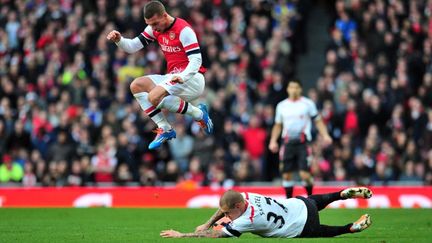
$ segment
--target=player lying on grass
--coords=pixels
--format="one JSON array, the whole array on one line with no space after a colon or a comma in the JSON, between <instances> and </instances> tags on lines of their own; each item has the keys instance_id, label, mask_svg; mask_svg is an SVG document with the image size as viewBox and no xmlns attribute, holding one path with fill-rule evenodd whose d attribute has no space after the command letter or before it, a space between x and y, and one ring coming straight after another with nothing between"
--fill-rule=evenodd
<instances>
[{"instance_id":1,"label":"player lying on grass","mask_svg":"<svg viewBox=\"0 0 432 243\"><path fill-rule=\"evenodd\" d=\"M234 190L230 190L224 193L219 202L219 208L215 214L204 224L197 227L194 233L183 233L173 230L166 230L159 233L163 237L170 237L174 238L187 237L207 237L214 238L231 237L233 236L238 237L243 233L249 232L264 237L278 237L282 238L305 237L332 237L343 234L360 232L367 228L371 225L371 219L368 214L362 215L356 222L341 226L329 226L320 224L319 216L318 212L323 209L333 201L354 198L362 198L367 199L372 196L372 191L364 187L357 188L348 188L339 192L317 195L312 195L307 198L298 196L294 198L278 200L258 194L252 193L240 193ZM221 230L214 230L212 226L225 216L232 222L225 224Z\"/></svg>"}]
</instances>

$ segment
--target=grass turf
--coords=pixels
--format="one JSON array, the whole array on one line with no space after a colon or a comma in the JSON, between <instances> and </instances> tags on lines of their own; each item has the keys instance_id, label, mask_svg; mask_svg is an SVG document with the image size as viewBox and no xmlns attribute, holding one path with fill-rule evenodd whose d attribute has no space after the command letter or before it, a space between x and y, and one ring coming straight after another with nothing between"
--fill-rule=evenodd
<instances>
[{"instance_id":1,"label":"grass turf","mask_svg":"<svg viewBox=\"0 0 432 243\"><path fill-rule=\"evenodd\" d=\"M37 209L0 209L0 242L147 242L234 242L275 242L283 239L264 239L251 234L244 234L238 239L164 239L159 236L160 231L164 229L174 229L184 232L191 232L198 225L208 219L213 213L215 209L128 209L98 208L76 209L50 209L41 208ZM378 242L382 243L391 242L430 242L429 238L432 231L432 209L326 209L320 213L321 223L331 225L343 225L357 219L361 214L368 213L372 216L373 223L371 227L364 232L340 236L335 238L303 239L295 239L295 241L306 242Z\"/></svg>"}]
</instances>

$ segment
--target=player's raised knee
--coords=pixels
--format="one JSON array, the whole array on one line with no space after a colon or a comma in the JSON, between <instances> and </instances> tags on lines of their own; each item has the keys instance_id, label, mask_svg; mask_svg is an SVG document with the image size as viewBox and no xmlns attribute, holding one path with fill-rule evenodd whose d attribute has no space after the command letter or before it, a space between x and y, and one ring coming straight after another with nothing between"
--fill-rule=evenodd
<instances>
[{"instance_id":1,"label":"player's raised knee","mask_svg":"<svg viewBox=\"0 0 432 243\"><path fill-rule=\"evenodd\" d=\"M143 92L150 92L154 86L153 82L149 78L145 77L139 77L135 79L134 79L130 85L130 89L133 94Z\"/></svg>"}]
</instances>

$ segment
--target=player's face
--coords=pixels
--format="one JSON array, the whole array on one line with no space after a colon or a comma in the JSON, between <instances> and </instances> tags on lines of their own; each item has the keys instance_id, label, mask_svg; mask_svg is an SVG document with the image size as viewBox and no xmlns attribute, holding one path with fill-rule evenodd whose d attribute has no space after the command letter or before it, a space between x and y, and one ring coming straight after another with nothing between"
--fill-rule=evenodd
<instances>
[{"instance_id":1,"label":"player's face","mask_svg":"<svg viewBox=\"0 0 432 243\"><path fill-rule=\"evenodd\" d=\"M159 32L163 32L167 27L167 22L166 13L162 15L159 15L157 14L150 18L149 19L145 18L145 20L146 24L150 25L153 30Z\"/></svg>"},{"instance_id":2,"label":"player's face","mask_svg":"<svg viewBox=\"0 0 432 243\"><path fill-rule=\"evenodd\" d=\"M296 99L300 97L302 92L302 88L299 84L294 82L290 82L287 88L287 93L288 91L289 98L294 99Z\"/></svg>"},{"instance_id":3,"label":"player's face","mask_svg":"<svg viewBox=\"0 0 432 243\"><path fill-rule=\"evenodd\" d=\"M230 209L227 207L222 207L221 210L223 214L231 220L231 221L236 219L242 215L243 211L240 206L235 205L237 207Z\"/></svg>"}]
</instances>

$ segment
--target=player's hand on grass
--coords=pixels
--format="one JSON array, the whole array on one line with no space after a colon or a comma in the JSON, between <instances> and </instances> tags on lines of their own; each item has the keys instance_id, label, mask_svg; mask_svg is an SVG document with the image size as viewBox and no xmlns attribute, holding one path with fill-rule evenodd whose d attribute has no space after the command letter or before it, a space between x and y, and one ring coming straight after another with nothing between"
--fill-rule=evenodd
<instances>
[{"instance_id":1,"label":"player's hand on grass","mask_svg":"<svg viewBox=\"0 0 432 243\"><path fill-rule=\"evenodd\" d=\"M207 224L203 224L198 226L197 226L195 230L195 232L199 232L204 231L210 228L209 227Z\"/></svg>"},{"instance_id":2,"label":"player's hand on grass","mask_svg":"<svg viewBox=\"0 0 432 243\"><path fill-rule=\"evenodd\" d=\"M180 83L180 84L184 83L184 80L179 76L173 76L171 80L171 82L173 82Z\"/></svg>"},{"instance_id":3,"label":"player's hand on grass","mask_svg":"<svg viewBox=\"0 0 432 243\"><path fill-rule=\"evenodd\" d=\"M182 236L182 233L179 232L171 229L172 230L167 230L161 231L160 236L162 236L164 238L178 238Z\"/></svg>"},{"instance_id":4,"label":"player's hand on grass","mask_svg":"<svg viewBox=\"0 0 432 243\"><path fill-rule=\"evenodd\" d=\"M279 149L279 146L277 142L270 141L269 146L269 150L273 152L273 153L277 153Z\"/></svg>"},{"instance_id":5,"label":"player's hand on grass","mask_svg":"<svg viewBox=\"0 0 432 243\"><path fill-rule=\"evenodd\" d=\"M116 43L120 41L121 37L121 36L120 32L119 32L115 30L111 31L107 36L107 39Z\"/></svg>"}]
</instances>

